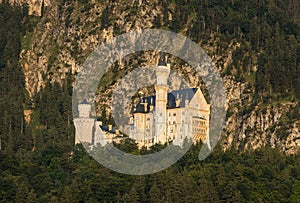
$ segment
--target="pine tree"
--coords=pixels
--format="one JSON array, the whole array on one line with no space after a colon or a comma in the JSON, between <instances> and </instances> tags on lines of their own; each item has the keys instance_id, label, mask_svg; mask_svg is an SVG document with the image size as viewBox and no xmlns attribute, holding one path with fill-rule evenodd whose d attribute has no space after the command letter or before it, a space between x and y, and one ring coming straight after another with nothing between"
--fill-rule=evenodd
<instances>
[{"instance_id":1,"label":"pine tree","mask_svg":"<svg viewBox=\"0 0 300 203\"><path fill-rule=\"evenodd\" d=\"M22 182L18 187L16 195L16 202L25 203L26 203L26 200L28 192L28 188L26 184Z\"/></svg>"},{"instance_id":2,"label":"pine tree","mask_svg":"<svg viewBox=\"0 0 300 203\"><path fill-rule=\"evenodd\" d=\"M37 197L36 193L34 189L31 189L27 196L26 201L26 203L33 203L37 202Z\"/></svg>"},{"instance_id":3,"label":"pine tree","mask_svg":"<svg viewBox=\"0 0 300 203\"><path fill-rule=\"evenodd\" d=\"M152 185L152 186L149 193L150 193L150 198L151 202L155 203L163 201L162 200L161 191L159 189L156 183L154 182Z\"/></svg>"},{"instance_id":4,"label":"pine tree","mask_svg":"<svg viewBox=\"0 0 300 203\"><path fill-rule=\"evenodd\" d=\"M298 180L297 179L294 183L292 188L291 201L297 203L295 202L300 202L300 181Z\"/></svg>"}]
</instances>

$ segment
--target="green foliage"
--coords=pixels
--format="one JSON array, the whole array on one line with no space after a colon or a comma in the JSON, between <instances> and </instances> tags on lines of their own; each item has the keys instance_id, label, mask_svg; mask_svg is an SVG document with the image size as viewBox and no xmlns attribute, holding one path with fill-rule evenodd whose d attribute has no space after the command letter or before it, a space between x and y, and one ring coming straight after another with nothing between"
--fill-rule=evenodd
<instances>
[{"instance_id":1,"label":"green foliage","mask_svg":"<svg viewBox=\"0 0 300 203\"><path fill-rule=\"evenodd\" d=\"M179 32L184 31L188 37L197 42L201 41L204 46L214 47L217 39L212 42L206 41L216 35L223 42L240 42L232 54L232 64L223 72L226 74L234 75L238 81L247 80L251 85L256 87L256 94L269 94L278 93L284 98L290 94L295 95L299 98L300 87L299 56L300 45L299 40L299 26L300 18L299 16L300 10L299 2L290 0L283 1L273 0L262 1L252 0L248 1L240 0L229 1L217 0L206 1L186 0L174 0L175 12L172 16L172 21L166 23L172 31ZM217 42L217 53L222 56L228 52L228 44ZM251 69L257 65L257 72ZM154 23L158 28L162 25ZM162 5L168 1L161 1Z\"/></svg>"},{"instance_id":2,"label":"green foliage","mask_svg":"<svg viewBox=\"0 0 300 203\"><path fill-rule=\"evenodd\" d=\"M28 32L22 39L22 49L25 50L30 50L31 47L30 47L32 43L32 38L33 40L34 34L32 32Z\"/></svg>"},{"instance_id":3,"label":"green foliage","mask_svg":"<svg viewBox=\"0 0 300 203\"><path fill-rule=\"evenodd\" d=\"M81 145L77 145L72 154L65 152L64 146L58 145L45 147L33 152L25 150L22 160L5 153L0 154L1 167L1 188L0 199L7 201L25 200L32 198L38 201L49 201L55 199L59 202L63 201L74 202L87 201L96 202L190 202L216 202L220 201L231 202L297 202L299 198L300 156L287 156L274 149L267 148L241 154L234 151L228 151L216 150L205 160L201 162L198 159L198 154L202 144L198 144L193 146L181 160L173 166L165 170L155 174L143 176L133 176L116 173L102 166L89 157ZM128 143L119 144L119 147L126 150Z\"/></svg>"},{"instance_id":4,"label":"green foliage","mask_svg":"<svg viewBox=\"0 0 300 203\"><path fill-rule=\"evenodd\" d=\"M106 27L111 24L110 20L109 18L111 13L109 7L106 7L103 11L101 17L101 29L105 28Z\"/></svg>"},{"instance_id":5,"label":"green foliage","mask_svg":"<svg viewBox=\"0 0 300 203\"><path fill-rule=\"evenodd\" d=\"M18 62L21 48L30 49L33 28L39 21L40 17L27 17L28 7L18 8L2 3L0 7L0 110L3 114L0 118L0 136L1 140L0 163L0 202L7 202L299 202L300 190L300 155L287 156L275 149L265 148L249 152L240 153L231 150L224 152L220 149L215 150L207 159L201 162L197 159L202 143L195 145L173 166L159 173L143 176L132 176L116 173L102 166L89 157L82 145L73 146L74 140L74 129L71 110L72 78L70 74L62 84L47 82L45 88L34 97L32 102L24 88L24 77ZM232 53L234 58L232 63L223 74L233 74L238 80L247 81L266 102L295 94L300 99L299 42L299 13L294 1L267 0L263 1L252 0L248 1L236 0L231 1L215 0L172 0L175 6L175 10L169 23L169 2L165 0L158 3L163 7L162 16L155 16L154 27L166 27L176 32L184 31L191 39L216 48L219 55L223 54L228 46L227 42L241 43ZM148 152L146 149L138 150L137 145L129 138L115 146L124 151L133 154L147 154L162 150L166 145L155 145ZM107 6L101 14L101 29L114 24L116 34L123 32L113 22L111 7ZM103 89L115 83L120 74L118 67L113 67L112 71L107 73L105 79L100 84ZM291 120L299 118L299 105L290 114L283 118L282 125L287 125ZM33 109L30 126L24 124L23 107ZM49 66L52 66L59 51L57 47L53 49L49 54ZM86 0L78 1L83 12L87 12L93 7ZM286 136L288 128L280 128L278 132L283 140ZM112 117L104 111L102 115L107 123L112 123ZM242 109L244 115L249 111L248 107ZM131 13L137 12L139 8L135 6ZM247 127L246 134L253 130ZM257 65L257 71L250 68ZM75 53L80 49L75 47ZM227 112L229 116L234 112Z\"/></svg>"},{"instance_id":6,"label":"green foliage","mask_svg":"<svg viewBox=\"0 0 300 203\"><path fill-rule=\"evenodd\" d=\"M22 145L27 145L24 143L25 135L25 124L23 112L24 96L24 76L19 63L19 57L21 46L22 22L21 24L22 16L19 7L12 7L5 3L1 3L0 6L0 25L1 23L0 32L0 109L1 113L0 122L0 150L11 150L15 151Z\"/></svg>"},{"instance_id":7,"label":"green foliage","mask_svg":"<svg viewBox=\"0 0 300 203\"><path fill-rule=\"evenodd\" d=\"M299 202L300 200L300 181L298 180L296 180L293 185L292 190L291 198L292 202Z\"/></svg>"},{"instance_id":8,"label":"green foliage","mask_svg":"<svg viewBox=\"0 0 300 203\"><path fill-rule=\"evenodd\" d=\"M138 154L139 152L138 153L138 148L134 140L130 139L131 138L127 138L120 141L122 142L119 143L114 143L114 145L122 151L126 152L127 153Z\"/></svg>"},{"instance_id":9,"label":"green foliage","mask_svg":"<svg viewBox=\"0 0 300 203\"><path fill-rule=\"evenodd\" d=\"M50 53L48 60L48 70L50 70L53 64L56 59L59 52L59 47L54 47Z\"/></svg>"}]
</instances>

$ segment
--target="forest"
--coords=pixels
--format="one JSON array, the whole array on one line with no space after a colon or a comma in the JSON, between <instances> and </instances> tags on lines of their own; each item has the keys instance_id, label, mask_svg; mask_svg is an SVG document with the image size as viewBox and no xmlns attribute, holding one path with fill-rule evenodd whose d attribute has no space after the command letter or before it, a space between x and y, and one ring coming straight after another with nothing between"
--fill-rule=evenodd
<instances>
[{"instance_id":1,"label":"forest","mask_svg":"<svg viewBox=\"0 0 300 203\"><path fill-rule=\"evenodd\" d=\"M45 88L31 98L25 88L25 78L19 62L22 36L34 27L36 18L29 16L27 6L10 5L4 2L0 6L0 126L0 202L273 202L300 202L300 155L287 155L278 149L266 147L249 151L237 150L233 147L225 152L220 144L204 162L197 159L202 143L195 144L174 166L155 174L140 176L133 176L116 173L102 166L91 158L80 143L74 147L74 127L72 119L72 84L74 77L71 72L62 84L47 82ZM167 21L167 16L161 16L167 24L161 25L161 20L156 21L158 27L165 27L176 32L188 25L188 37L198 42L205 43L205 38L212 33L220 33L224 41L239 38L243 42L235 56L235 65L224 71L222 75L234 75L240 81L247 80L247 75L253 71L248 68L257 64L257 72L253 73L255 80L255 98L266 103L275 100L285 99L298 103L300 96L300 45L299 41L300 9L297 0L228 0L170 0L176 3L177 16L171 21ZM142 153L130 139L117 146L122 150L137 154ZM26 123L24 117L24 109L33 110L30 123ZM103 17L103 26L109 22L109 11ZM149 152L160 150L163 146L156 145ZM168 1L164 0L159 2L165 8ZM258 58L246 57L250 53ZM297 112L292 116L299 119ZM189 18L190 25L184 24ZM222 51L222 43L217 47Z\"/></svg>"}]
</instances>

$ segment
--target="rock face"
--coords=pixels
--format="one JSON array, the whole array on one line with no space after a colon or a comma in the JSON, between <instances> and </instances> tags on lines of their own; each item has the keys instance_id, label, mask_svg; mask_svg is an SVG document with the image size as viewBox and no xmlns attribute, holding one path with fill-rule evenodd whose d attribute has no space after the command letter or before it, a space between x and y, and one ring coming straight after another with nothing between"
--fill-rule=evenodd
<instances>
[{"instance_id":1,"label":"rock face","mask_svg":"<svg viewBox=\"0 0 300 203\"><path fill-rule=\"evenodd\" d=\"M32 96L41 90L47 80L62 82L68 73L74 74L81 70L81 66L86 58L100 43L111 39L115 36L133 30L152 28L157 24L164 24L163 20L157 16L163 16L163 9L158 0L118 1L89 1L85 3L78 1L65 2L63 5L45 0L45 11L40 21L33 32L26 35L23 41L30 45L22 50L21 57L21 62L26 78L26 87ZM299 121L291 115L300 113L295 103L284 101L266 104L256 98L253 84L249 81L240 82L233 76L224 76L225 86L227 90L227 117L222 144L225 150L233 146L239 149L254 149L268 145L272 147L277 147L288 153L297 153L300 147ZM117 74L110 72L101 83L98 95L98 114L100 115L102 109L109 107L111 101L109 97L118 80L132 68L156 63L158 56L156 52L146 52L139 55L140 58L129 56L117 62ZM222 42L226 45L220 56L217 51L218 44L221 39L216 35L212 33L208 42L200 42L202 47L207 50L220 71L223 72L232 62L232 54L239 45L238 41ZM200 80L187 64L181 63L174 67L179 73L185 75L191 85L198 85ZM41 1L23 1L30 5L31 14L41 15ZM172 2L168 7L168 20L172 19L174 12ZM250 69L254 74L257 68L254 64ZM146 94L146 91L141 91L140 94ZM185 29L181 34L185 35Z\"/></svg>"},{"instance_id":2,"label":"rock face","mask_svg":"<svg viewBox=\"0 0 300 203\"><path fill-rule=\"evenodd\" d=\"M299 141L300 137L299 130L300 123L297 119L293 120L291 114L299 114L295 108L296 103L286 102L275 102L267 105L263 105L260 103L256 104L253 97L254 93L251 89L247 88L247 83L238 83L233 80L226 80L226 85L228 92L228 107L224 141L223 145L225 149L231 147L234 143L237 148L244 149L254 149L265 146L275 147L279 148L287 153L292 154L298 152L300 148Z\"/></svg>"},{"instance_id":3,"label":"rock face","mask_svg":"<svg viewBox=\"0 0 300 203\"><path fill-rule=\"evenodd\" d=\"M10 0L8 1L12 4L17 4L21 5L24 4L28 4L29 10L29 15L41 16L42 12L42 7L47 7L51 5L51 4L50 0ZM0 0L0 2L1 4L3 0Z\"/></svg>"}]
</instances>

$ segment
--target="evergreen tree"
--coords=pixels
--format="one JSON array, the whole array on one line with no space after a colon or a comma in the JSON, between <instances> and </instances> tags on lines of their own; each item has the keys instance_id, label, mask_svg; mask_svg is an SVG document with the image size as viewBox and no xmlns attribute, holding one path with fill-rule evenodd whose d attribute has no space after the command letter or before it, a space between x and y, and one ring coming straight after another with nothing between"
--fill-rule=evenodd
<instances>
[{"instance_id":1,"label":"evergreen tree","mask_svg":"<svg viewBox=\"0 0 300 203\"><path fill-rule=\"evenodd\" d=\"M300 181L298 180L296 180L293 185L292 189L291 200L293 202L300 202Z\"/></svg>"},{"instance_id":2,"label":"evergreen tree","mask_svg":"<svg viewBox=\"0 0 300 203\"><path fill-rule=\"evenodd\" d=\"M37 202L37 197L36 193L34 189L31 189L27 196L26 201L26 203L33 203Z\"/></svg>"},{"instance_id":3,"label":"evergreen tree","mask_svg":"<svg viewBox=\"0 0 300 203\"><path fill-rule=\"evenodd\" d=\"M2 3L0 6L0 24L2 25L0 29L0 97L0 110L3 114L0 118L1 125L0 130L0 149L5 150L14 151L23 146L22 145L25 138L25 126L23 106L24 100L24 76L19 63L19 57L21 46L22 17L20 14L20 8L16 7L12 7L6 3Z\"/></svg>"}]
</instances>

